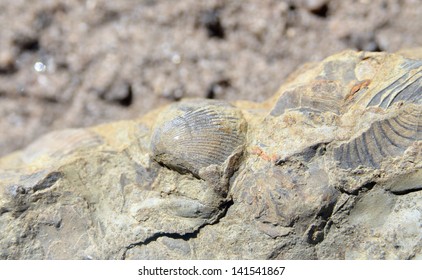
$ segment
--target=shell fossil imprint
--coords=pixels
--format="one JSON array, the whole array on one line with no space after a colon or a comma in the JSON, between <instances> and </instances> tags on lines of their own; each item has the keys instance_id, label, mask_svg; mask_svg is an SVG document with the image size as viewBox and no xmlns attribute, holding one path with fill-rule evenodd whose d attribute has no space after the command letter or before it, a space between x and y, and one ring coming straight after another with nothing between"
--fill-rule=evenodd
<instances>
[{"instance_id":1,"label":"shell fossil imprint","mask_svg":"<svg viewBox=\"0 0 422 280\"><path fill-rule=\"evenodd\" d=\"M339 163L341 168L355 168L361 166L372 168L379 168L384 159L394 157L400 156L414 143L422 140L422 61L414 60L409 60L402 64L402 68L406 71L382 89L374 92L369 91L365 97L364 95L361 102L367 108L376 107L386 111L396 110L394 115L384 119L376 121L371 124L369 128L358 136L353 138L347 142L334 149L334 157Z\"/></svg>"},{"instance_id":2,"label":"shell fossil imprint","mask_svg":"<svg viewBox=\"0 0 422 280\"><path fill-rule=\"evenodd\" d=\"M246 122L239 110L226 102L213 100L186 100L171 106L163 112L159 116L151 138L151 149L153 158L158 162L180 173L191 173L195 177L207 180L206 170L217 170L219 177L230 176L237 164L242 151L245 140Z\"/></svg>"}]
</instances>

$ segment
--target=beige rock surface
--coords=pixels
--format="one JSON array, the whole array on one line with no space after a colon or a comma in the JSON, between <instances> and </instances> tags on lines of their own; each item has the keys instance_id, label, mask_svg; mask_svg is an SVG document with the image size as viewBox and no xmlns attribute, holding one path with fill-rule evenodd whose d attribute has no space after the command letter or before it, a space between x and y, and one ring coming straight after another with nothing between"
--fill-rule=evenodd
<instances>
[{"instance_id":1,"label":"beige rock surface","mask_svg":"<svg viewBox=\"0 0 422 280\"><path fill-rule=\"evenodd\" d=\"M422 58L419 50L395 54L348 51L329 57L320 63L307 64L293 74L272 98L262 103L239 101L229 104L224 102L189 100L153 111L138 119L107 124L85 129L70 129L47 134L24 149L0 159L0 258L5 259L416 259L422 257L421 141L422 85ZM197 147L198 142L202 150L211 147L206 158ZM170 138L160 143L162 134ZM181 133L173 134L175 128Z\"/></svg>"}]
</instances>

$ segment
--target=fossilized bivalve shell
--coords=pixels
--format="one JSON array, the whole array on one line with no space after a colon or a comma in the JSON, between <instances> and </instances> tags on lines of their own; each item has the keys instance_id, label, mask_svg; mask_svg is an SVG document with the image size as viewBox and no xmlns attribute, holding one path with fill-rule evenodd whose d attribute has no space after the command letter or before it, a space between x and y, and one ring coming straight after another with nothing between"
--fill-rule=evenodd
<instances>
[{"instance_id":1,"label":"fossilized bivalve shell","mask_svg":"<svg viewBox=\"0 0 422 280\"><path fill-rule=\"evenodd\" d=\"M334 158L339 161L341 168L355 168L359 166L374 168L378 168L384 159L402 155L407 148L417 141L422 141L422 61L414 60L407 60L399 67L405 70L404 73L393 79L388 81L383 87L368 91L356 102L356 106L362 105L368 109L372 108L378 108L386 112L395 112L395 115L373 122L367 130L345 143L334 149Z\"/></svg>"},{"instance_id":2,"label":"fossilized bivalve shell","mask_svg":"<svg viewBox=\"0 0 422 280\"><path fill-rule=\"evenodd\" d=\"M171 106L166 110L160 114L151 139L151 147L153 158L164 165L181 173L192 173L195 177L200 177L200 170L209 166L214 165L220 166L234 154L241 150L245 140L246 123L240 111L226 102L211 100L187 100Z\"/></svg>"},{"instance_id":3,"label":"fossilized bivalve shell","mask_svg":"<svg viewBox=\"0 0 422 280\"><path fill-rule=\"evenodd\" d=\"M380 53L363 53L359 54L347 52L340 57L328 58L318 70L318 75L307 81L285 89L278 97L270 114L274 118L293 111L303 113L306 119L311 115L318 120L317 116L321 115L321 120L329 120L332 115L339 121L337 128L348 131L348 136L332 142L334 159L342 169L353 169L359 167L380 168L384 162L390 159L401 157L407 149L422 139L422 60L393 56Z\"/></svg>"},{"instance_id":4,"label":"fossilized bivalve shell","mask_svg":"<svg viewBox=\"0 0 422 280\"><path fill-rule=\"evenodd\" d=\"M421 118L422 112L421 108L412 104L403 109L400 113L393 117L379 121L374 122L369 129L364 132L359 136L341 145L334 150L336 159L340 162L340 166L344 168L355 168L359 166L373 167L378 168L380 164L385 158L399 156L411 145L416 141L422 140L422 123Z\"/></svg>"}]
</instances>

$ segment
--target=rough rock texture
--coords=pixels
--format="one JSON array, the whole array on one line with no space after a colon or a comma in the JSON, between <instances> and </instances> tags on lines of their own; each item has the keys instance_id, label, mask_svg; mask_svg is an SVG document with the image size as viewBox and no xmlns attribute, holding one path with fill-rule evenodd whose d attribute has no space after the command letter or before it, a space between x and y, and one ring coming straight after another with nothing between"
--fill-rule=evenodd
<instances>
[{"instance_id":1,"label":"rough rock texture","mask_svg":"<svg viewBox=\"0 0 422 280\"><path fill-rule=\"evenodd\" d=\"M229 104L223 101L187 100L151 112L139 119L117 122L84 129L68 129L47 134L24 149L0 159L0 258L6 259L422 259L422 141L422 50L409 50L396 54L346 51L327 58L323 62L307 64L293 74L272 98L262 103L239 101ZM191 156L198 142L209 152L209 157ZM238 142L230 142L230 134Z\"/></svg>"},{"instance_id":2,"label":"rough rock texture","mask_svg":"<svg viewBox=\"0 0 422 280\"><path fill-rule=\"evenodd\" d=\"M422 6L420 0L211 0L204 1L192 0L175 1L169 0L1 0L0 5L0 101L0 132L0 151L0 157L22 148L48 132L59 129L91 126L112 121L136 118L154 108L187 97L220 99L230 101L243 99L259 102L270 98L287 76L300 65L309 61L319 61L327 56L345 49L394 52L398 49L422 46Z\"/></svg>"}]
</instances>

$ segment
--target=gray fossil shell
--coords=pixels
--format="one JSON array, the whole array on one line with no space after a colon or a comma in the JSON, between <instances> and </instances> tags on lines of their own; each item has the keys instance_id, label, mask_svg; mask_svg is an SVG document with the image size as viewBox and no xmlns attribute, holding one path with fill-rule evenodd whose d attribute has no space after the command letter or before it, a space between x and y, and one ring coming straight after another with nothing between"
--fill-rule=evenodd
<instances>
[{"instance_id":1,"label":"gray fossil shell","mask_svg":"<svg viewBox=\"0 0 422 280\"><path fill-rule=\"evenodd\" d=\"M347 169L362 166L373 168L378 168L384 159L399 156L403 154L405 150L415 142L422 141L422 61L409 60L401 66L407 71L395 79L385 87L377 92L368 92L368 96L361 97L366 103L366 108L372 107L376 107L386 111L395 110L398 112L395 116L372 123L370 127L360 135L334 149L334 157L340 163L340 167Z\"/></svg>"},{"instance_id":2,"label":"gray fossil shell","mask_svg":"<svg viewBox=\"0 0 422 280\"><path fill-rule=\"evenodd\" d=\"M401 66L407 70L407 72L399 77L393 82L383 89L372 96L367 106L374 106L379 107L385 109L390 108L394 104L398 102L421 104L422 102L422 61L416 60L409 60Z\"/></svg>"},{"instance_id":3,"label":"gray fossil shell","mask_svg":"<svg viewBox=\"0 0 422 280\"><path fill-rule=\"evenodd\" d=\"M187 100L171 106L160 115L152 135L151 142L151 150L154 159L168 167L183 173L192 173L195 177L200 177L199 172L201 169L213 165L221 166L228 158L244 144L245 138L246 123L240 111L226 102L211 100Z\"/></svg>"},{"instance_id":4,"label":"gray fossil shell","mask_svg":"<svg viewBox=\"0 0 422 280\"><path fill-rule=\"evenodd\" d=\"M422 140L422 107L410 104L396 116L372 123L371 127L359 136L342 145L334 150L336 160L339 160L341 168L355 168L359 166L363 166L376 168L380 167L381 162L386 158L400 156L410 146L416 141Z\"/></svg>"}]
</instances>

